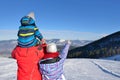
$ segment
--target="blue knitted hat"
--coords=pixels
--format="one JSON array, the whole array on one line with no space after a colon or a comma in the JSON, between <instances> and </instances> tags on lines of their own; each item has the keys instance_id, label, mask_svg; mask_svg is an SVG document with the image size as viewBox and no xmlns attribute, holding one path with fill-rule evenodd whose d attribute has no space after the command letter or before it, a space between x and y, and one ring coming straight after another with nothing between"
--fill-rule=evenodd
<instances>
[{"instance_id":1,"label":"blue knitted hat","mask_svg":"<svg viewBox=\"0 0 120 80\"><path fill-rule=\"evenodd\" d=\"M21 21L20 21L22 25L30 25L35 24L35 22L34 13L32 11L29 15L28 13L28 16L26 16L22 17Z\"/></svg>"}]
</instances>

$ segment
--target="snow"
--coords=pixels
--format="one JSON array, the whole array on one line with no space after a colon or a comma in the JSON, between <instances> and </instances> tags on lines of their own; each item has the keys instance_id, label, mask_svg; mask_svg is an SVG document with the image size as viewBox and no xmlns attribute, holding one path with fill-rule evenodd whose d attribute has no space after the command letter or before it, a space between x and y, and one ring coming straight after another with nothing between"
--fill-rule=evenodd
<instances>
[{"instance_id":1,"label":"snow","mask_svg":"<svg viewBox=\"0 0 120 80\"><path fill-rule=\"evenodd\" d=\"M15 60L6 58L1 58L0 56L0 80L17 80L16 77L16 72L17 74L16 70L17 72L17 68L16 61Z\"/></svg>"},{"instance_id":2,"label":"snow","mask_svg":"<svg viewBox=\"0 0 120 80\"><path fill-rule=\"evenodd\" d=\"M120 62L118 61L107 60L99 59L67 59L65 62L64 68L65 74L66 79L69 80L120 80ZM0 80L18 80L16 79L17 67L16 60L8 58L4 58L0 57Z\"/></svg>"},{"instance_id":3,"label":"snow","mask_svg":"<svg viewBox=\"0 0 120 80\"><path fill-rule=\"evenodd\" d=\"M70 60L67 60L65 66L65 73L67 80L120 80L120 67L119 69L120 62L116 61L101 60L99 59L100 60L94 59L74 59Z\"/></svg>"},{"instance_id":4,"label":"snow","mask_svg":"<svg viewBox=\"0 0 120 80\"><path fill-rule=\"evenodd\" d=\"M120 55L115 55L115 56L105 58L103 59L112 60L120 61Z\"/></svg>"},{"instance_id":5,"label":"snow","mask_svg":"<svg viewBox=\"0 0 120 80\"><path fill-rule=\"evenodd\" d=\"M60 39L59 42L65 42L65 40L64 39Z\"/></svg>"}]
</instances>

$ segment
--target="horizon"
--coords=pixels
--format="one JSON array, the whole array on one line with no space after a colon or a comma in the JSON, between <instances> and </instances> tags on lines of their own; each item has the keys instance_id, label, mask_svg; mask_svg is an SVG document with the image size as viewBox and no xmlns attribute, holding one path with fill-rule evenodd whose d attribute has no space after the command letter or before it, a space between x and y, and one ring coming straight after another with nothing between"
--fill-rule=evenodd
<instances>
[{"instance_id":1,"label":"horizon","mask_svg":"<svg viewBox=\"0 0 120 80\"><path fill-rule=\"evenodd\" d=\"M74 34L70 36L79 35L79 34L84 35L85 34L85 35L88 35L89 34L89 35L94 35L94 33L87 33L87 32L85 33L85 32L74 32L74 31L57 31L57 36L56 33L54 34L54 32L56 32L56 30L47 30L47 32L42 30L42 33L44 37L46 40L49 40L49 39L63 39L63 40L91 40L92 41L98 40L100 39L107 36L113 34L112 32L111 34L101 34L101 36L99 34L97 39L87 38L86 39L81 39L81 38L79 38L77 36L75 36L77 38L71 39L70 37L67 37L67 38L62 38L62 36L64 36L65 33L67 36L69 36L69 33L73 32ZM6 35L6 36L0 37L0 41L2 41L2 40L17 40L17 35L16 34L17 34L17 30L0 30L0 36L2 36L3 32L11 35ZM52 38L51 37L49 37L52 34L53 36ZM6 38L6 37L11 37L11 38ZM91 37L91 36L88 36ZM114 32L114 33L116 33ZM118 31L117 31L118 32ZM65 36L66 37L66 36ZM94 37L94 36L93 36ZM96 37L96 36L95 37Z\"/></svg>"},{"instance_id":2,"label":"horizon","mask_svg":"<svg viewBox=\"0 0 120 80\"><path fill-rule=\"evenodd\" d=\"M111 33L111 34L107 34L95 40L95 39L64 39L64 38L57 38L55 37L55 38L49 38L49 37L48 38L45 38L45 40L51 40L51 39L59 39L59 40L79 40L82 41L83 40L84 41L84 40L88 40L88 41L96 41L113 34L119 32L119 31L116 31L117 32ZM1 37L0 37L0 41L5 41L5 40L17 40L17 35L16 38L15 37L10 39L1 39ZM15 32L12 31L14 35ZM49 32L45 34L48 34ZM43 36L46 37L45 35ZM1 33L1 31L0 32ZM52 30L53 31L53 30ZM51 32L50 32L51 33ZM59 34L59 33L58 34ZM64 34L64 33L63 33ZM47 35L48 36L48 35Z\"/></svg>"},{"instance_id":3,"label":"horizon","mask_svg":"<svg viewBox=\"0 0 120 80\"><path fill-rule=\"evenodd\" d=\"M102 38L105 37L115 33L119 31L114 32L109 34L101 34L101 36L99 34L98 36L97 39L92 39L92 38L91 39L87 39L87 38L86 39L80 39L80 38L77 38L77 36L76 36L76 38L73 39L67 37L67 38L61 38L62 36L64 36L65 32L68 37L69 33L73 32L75 34L71 36L77 35L76 34L79 35L79 34L82 34L82 35L85 34L85 35L88 35L89 34L90 35L90 34L93 35L94 33L88 33L87 32L85 33L85 32L74 32L74 31L57 31L57 36L56 33L54 34L54 32L56 32L56 30L47 30L47 32L43 30L42 30L42 33L45 39L47 40L49 40L49 39L63 39L63 40L91 40L91 41L95 41L98 40ZM10 35L7 35L3 37L0 37L0 41L2 41L2 40L17 40L17 35L16 34L17 34L17 30L0 30L0 36L2 36L3 32L6 33L10 34ZM54 37L51 38L51 37L49 37L52 34ZM6 36L8 37L12 37L12 38L6 38ZM12 35L10 36L10 35ZM66 37L66 36L65 36ZM91 37L91 36L90 36ZM96 37L96 36L95 37Z\"/></svg>"}]
</instances>

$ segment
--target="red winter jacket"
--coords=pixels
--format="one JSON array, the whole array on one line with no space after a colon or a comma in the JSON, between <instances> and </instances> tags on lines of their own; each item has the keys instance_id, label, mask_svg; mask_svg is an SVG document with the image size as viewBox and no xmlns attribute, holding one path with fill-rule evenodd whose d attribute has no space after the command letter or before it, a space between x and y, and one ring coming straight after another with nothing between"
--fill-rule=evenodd
<instances>
[{"instance_id":1,"label":"red winter jacket","mask_svg":"<svg viewBox=\"0 0 120 80\"><path fill-rule=\"evenodd\" d=\"M42 80L42 77L38 67L38 63L40 59L44 56L43 49L40 50L39 46L35 46L27 48L24 48L17 46L16 47L12 52L12 57L16 59L17 61L18 68L17 75L17 80Z\"/></svg>"}]
</instances>

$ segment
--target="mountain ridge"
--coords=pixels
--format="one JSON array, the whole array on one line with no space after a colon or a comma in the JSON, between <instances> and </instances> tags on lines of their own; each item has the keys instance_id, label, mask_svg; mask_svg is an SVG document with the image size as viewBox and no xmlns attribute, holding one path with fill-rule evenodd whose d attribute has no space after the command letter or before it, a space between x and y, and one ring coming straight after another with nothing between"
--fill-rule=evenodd
<instances>
[{"instance_id":1,"label":"mountain ridge","mask_svg":"<svg viewBox=\"0 0 120 80\"><path fill-rule=\"evenodd\" d=\"M0 51L0 56L2 56L6 57L10 56L11 51L12 51L17 44L17 40L12 39L10 40L1 40L0 43L0 48L1 46ZM93 41L89 40L71 40L72 44L71 45L71 49L76 47L85 45ZM66 40L62 39L47 39L46 42L49 43L56 43L58 47L58 50L60 50L66 42Z\"/></svg>"},{"instance_id":2,"label":"mountain ridge","mask_svg":"<svg viewBox=\"0 0 120 80\"><path fill-rule=\"evenodd\" d=\"M115 55L120 54L120 31L116 31L118 32L113 33L102 38L97 40L85 45L85 46L75 48L69 51L68 57L71 58L96 58L107 57Z\"/></svg>"}]
</instances>

